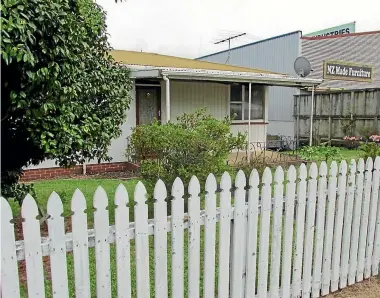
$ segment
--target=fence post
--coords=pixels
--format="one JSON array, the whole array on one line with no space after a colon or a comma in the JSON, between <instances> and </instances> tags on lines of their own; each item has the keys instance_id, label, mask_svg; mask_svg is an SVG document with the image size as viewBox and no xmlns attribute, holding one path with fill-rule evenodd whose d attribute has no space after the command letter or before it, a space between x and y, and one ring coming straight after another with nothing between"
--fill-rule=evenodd
<instances>
[{"instance_id":1,"label":"fence post","mask_svg":"<svg viewBox=\"0 0 380 298\"><path fill-rule=\"evenodd\" d=\"M331 141L332 125L332 119L333 103L333 97L331 92L329 95L329 103L330 107L329 109L328 126L328 141Z\"/></svg>"}]
</instances>

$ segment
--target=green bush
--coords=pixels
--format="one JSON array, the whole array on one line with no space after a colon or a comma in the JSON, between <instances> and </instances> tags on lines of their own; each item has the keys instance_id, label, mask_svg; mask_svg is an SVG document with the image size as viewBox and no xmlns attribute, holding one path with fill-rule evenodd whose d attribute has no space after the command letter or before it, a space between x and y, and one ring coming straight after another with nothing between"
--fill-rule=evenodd
<instances>
[{"instance_id":1,"label":"green bush","mask_svg":"<svg viewBox=\"0 0 380 298\"><path fill-rule=\"evenodd\" d=\"M362 151L363 151L363 158L367 159L369 157L373 158L373 159L377 157L375 156L380 156L380 146L373 142L368 142L370 143L364 143L360 145L359 149Z\"/></svg>"},{"instance_id":2,"label":"green bush","mask_svg":"<svg viewBox=\"0 0 380 298\"><path fill-rule=\"evenodd\" d=\"M333 147L325 145L321 145L317 146L308 146L302 147L299 151L299 155L302 159L316 161L322 161L320 160L327 161L332 159L336 160L340 158L340 151L342 150L337 147Z\"/></svg>"},{"instance_id":3,"label":"green bush","mask_svg":"<svg viewBox=\"0 0 380 298\"><path fill-rule=\"evenodd\" d=\"M218 120L207 114L203 108L191 114L185 114L177 119L176 123L161 124L156 120L152 124L137 126L132 133L127 150L127 156L139 164L141 177L151 183L155 183L160 177L169 188L177 176L183 180L186 186L193 175L197 176L201 183L204 183L209 173L220 175L229 168L226 162L230 151L234 149L244 149L246 145L246 139L245 135L240 133L234 137L230 131L230 121L227 117L223 120Z\"/></svg>"}]
</instances>

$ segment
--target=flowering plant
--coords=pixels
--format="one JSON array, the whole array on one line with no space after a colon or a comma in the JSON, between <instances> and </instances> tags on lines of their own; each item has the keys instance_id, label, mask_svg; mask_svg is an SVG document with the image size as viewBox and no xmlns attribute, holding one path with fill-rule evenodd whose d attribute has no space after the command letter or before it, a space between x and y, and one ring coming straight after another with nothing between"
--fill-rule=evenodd
<instances>
[{"instance_id":1,"label":"flowering plant","mask_svg":"<svg viewBox=\"0 0 380 298\"><path fill-rule=\"evenodd\" d=\"M361 137L357 136L346 136L342 139L350 141L360 141L361 139Z\"/></svg>"},{"instance_id":2,"label":"flowering plant","mask_svg":"<svg viewBox=\"0 0 380 298\"><path fill-rule=\"evenodd\" d=\"M372 135L368 138L374 142L380 142L380 135Z\"/></svg>"}]
</instances>

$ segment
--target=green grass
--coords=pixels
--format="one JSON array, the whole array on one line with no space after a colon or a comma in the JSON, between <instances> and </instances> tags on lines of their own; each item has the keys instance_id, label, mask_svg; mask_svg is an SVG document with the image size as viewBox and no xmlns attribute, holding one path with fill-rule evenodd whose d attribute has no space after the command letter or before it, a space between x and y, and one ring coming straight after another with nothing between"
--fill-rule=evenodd
<instances>
[{"instance_id":1,"label":"green grass","mask_svg":"<svg viewBox=\"0 0 380 298\"><path fill-rule=\"evenodd\" d=\"M114 197L116 189L119 184L123 184L127 189L130 199L133 199L134 188L138 181L137 179L126 180L112 179L57 179L55 180L49 180L37 181L33 183L35 189L38 205L46 212L47 203L50 195L54 190L59 195L62 201L64 210L64 216L68 216L70 213L70 209L71 199L76 189L80 189L84 195L87 203L88 211L92 211L93 200L93 196L98 186L102 186L108 195L109 203L108 209L110 212L110 222L114 224L114 212L115 206L114 201ZM21 207L15 202L11 202L11 206L15 217L21 214ZM93 212L87 212L89 225L92 227L93 221Z\"/></svg>"}]
</instances>

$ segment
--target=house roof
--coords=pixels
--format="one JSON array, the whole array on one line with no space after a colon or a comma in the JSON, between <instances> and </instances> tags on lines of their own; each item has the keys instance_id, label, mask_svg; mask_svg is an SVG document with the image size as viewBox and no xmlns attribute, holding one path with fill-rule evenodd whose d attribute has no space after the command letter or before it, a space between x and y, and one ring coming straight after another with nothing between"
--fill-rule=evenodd
<instances>
[{"instance_id":1,"label":"house roof","mask_svg":"<svg viewBox=\"0 0 380 298\"><path fill-rule=\"evenodd\" d=\"M159 78L168 77L173 79L192 80L204 80L208 81L257 83L270 85L300 87L307 87L320 84L322 80L317 79L301 78L284 74L267 71L259 69L255 69L201 61L183 58L150 53L117 50L110 52L115 60L127 66L132 70L131 77L137 79Z\"/></svg>"},{"instance_id":2,"label":"house roof","mask_svg":"<svg viewBox=\"0 0 380 298\"><path fill-rule=\"evenodd\" d=\"M178 68L195 69L203 69L225 71L243 72L258 73L266 73L279 74L261 69L255 69L228 65L202 61L178 57L171 56L152 53L119 50L115 50L110 53L116 61L125 64L130 65L156 67Z\"/></svg>"}]
</instances>

